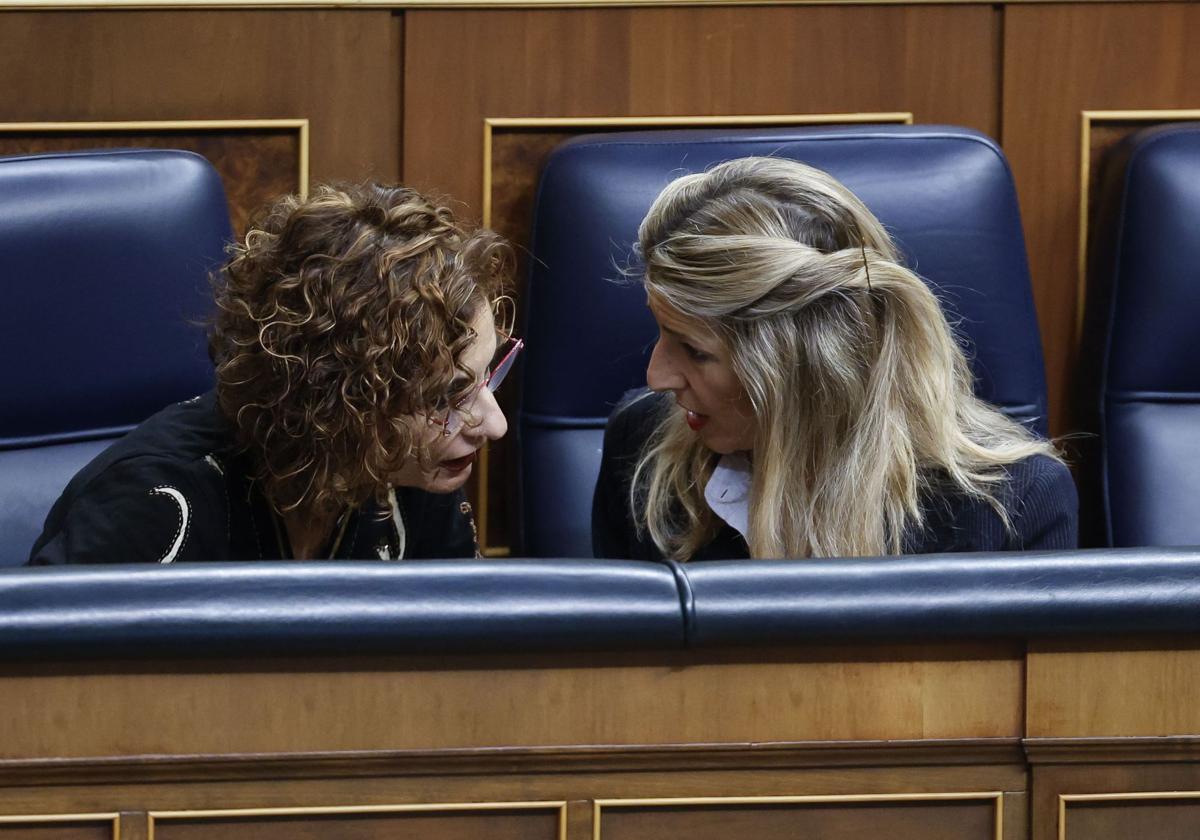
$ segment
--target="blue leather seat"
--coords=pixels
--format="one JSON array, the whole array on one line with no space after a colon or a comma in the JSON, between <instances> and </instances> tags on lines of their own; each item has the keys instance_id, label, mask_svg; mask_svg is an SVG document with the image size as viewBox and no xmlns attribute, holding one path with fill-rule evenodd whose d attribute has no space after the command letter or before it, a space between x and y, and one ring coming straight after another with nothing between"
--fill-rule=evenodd
<instances>
[{"instance_id":1,"label":"blue leather seat","mask_svg":"<svg viewBox=\"0 0 1200 840\"><path fill-rule=\"evenodd\" d=\"M645 366L657 332L638 282L618 282L626 268L637 269L632 253L638 225L658 192L673 178L743 155L773 155L800 160L832 173L858 194L892 232L912 268L925 277L946 306L969 350L978 393L1040 432L1046 432L1046 394L1042 354L1015 191L1008 165L995 142L971 130L940 126L861 126L806 129L638 132L583 136L561 145L549 157L542 174L535 209L526 332L528 345L520 420L524 555L588 556L590 552L590 507L606 418L624 391L645 384Z\"/></svg>"},{"instance_id":2,"label":"blue leather seat","mask_svg":"<svg viewBox=\"0 0 1200 840\"><path fill-rule=\"evenodd\" d=\"M1099 432L1099 451L1084 494L1100 512L1103 543L1114 546L1200 545L1200 337L1200 122L1152 127L1129 136L1106 156L1102 169L1092 241L1083 360L1089 366L1083 398L1091 415L1086 425Z\"/></svg>"},{"instance_id":3,"label":"blue leather seat","mask_svg":"<svg viewBox=\"0 0 1200 840\"><path fill-rule=\"evenodd\" d=\"M50 507L73 474L119 435L165 405L209 389L212 377L202 322L211 309L210 272L219 265L231 233L225 197L219 176L203 158L188 152L160 150L113 150L0 158L0 264L3 270L4 329L0 330L0 357L6 385L0 399L0 565L23 564Z\"/></svg>"}]
</instances>

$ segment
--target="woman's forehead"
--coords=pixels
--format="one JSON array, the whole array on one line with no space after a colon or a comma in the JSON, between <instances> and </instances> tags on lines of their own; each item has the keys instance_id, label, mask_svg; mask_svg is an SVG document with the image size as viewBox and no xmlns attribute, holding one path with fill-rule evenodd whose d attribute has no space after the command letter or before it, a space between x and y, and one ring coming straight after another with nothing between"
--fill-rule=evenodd
<instances>
[{"instance_id":1,"label":"woman's forehead","mask_svg":"<svg viewBox=\"0 0 1200 840\"><path fill-rule=\"evenodd\" d=\"M653 290L648 290L647 295L647 304L661 327L675 333L699 340L719 340L719 338L710 326L702 321L687 315L681 312Z\"/></svg>"}]
</instances>

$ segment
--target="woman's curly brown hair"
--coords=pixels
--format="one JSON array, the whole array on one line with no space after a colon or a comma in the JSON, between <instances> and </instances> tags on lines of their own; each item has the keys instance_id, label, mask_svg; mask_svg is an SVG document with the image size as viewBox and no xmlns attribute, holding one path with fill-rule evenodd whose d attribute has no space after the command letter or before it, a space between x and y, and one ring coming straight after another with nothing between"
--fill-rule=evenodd
<instances>
[{"instance_id":1,"label":"woman's curly brown hair","mask_svg":"<svg viewBox=\"0 0 1200 840\"><path fill-rule=\"evenodd\" d=\"M480 307L494 307L512 270L511 249L496 233L464 228L450 209L408 188L366 184L318 187L309 199L287 196L264 208L241 243L234 244L215 290L217 312L210 336L220 408L235 428L239 444L250 454L267 498L279 513L297 509L323 514L385 496L390 478L407 459L428 457L411 417L435 412L466 394L449 392L456 375L467 391L476 377L462 362L476 335L471 324Z\"/></svg>"}]
</instances>

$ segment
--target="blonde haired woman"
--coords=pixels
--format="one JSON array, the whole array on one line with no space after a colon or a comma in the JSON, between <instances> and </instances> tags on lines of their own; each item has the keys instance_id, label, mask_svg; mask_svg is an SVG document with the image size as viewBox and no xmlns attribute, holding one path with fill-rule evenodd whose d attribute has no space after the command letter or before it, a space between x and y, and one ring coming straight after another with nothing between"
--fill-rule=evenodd
<instances>
[{"instance_id":1,"label":"blonde haired woman","mask_svg":"<svg viewBox=\"0 0 1200 840\"><path fill-rule=\"evenodd\" d=\"M695 559L868 556L938 552L1074 548L1077 498L1072 480L1054 448L973 395L970 369L936 298L921 279L902 265L893 241L863 203L830 175L794 161L747 157L672 182L656 199L639 231L647 300L661 330L646 373L650 389L618 408L609 423L593 512L593 551L603 557Z\"/></svg>"}]
</instances>

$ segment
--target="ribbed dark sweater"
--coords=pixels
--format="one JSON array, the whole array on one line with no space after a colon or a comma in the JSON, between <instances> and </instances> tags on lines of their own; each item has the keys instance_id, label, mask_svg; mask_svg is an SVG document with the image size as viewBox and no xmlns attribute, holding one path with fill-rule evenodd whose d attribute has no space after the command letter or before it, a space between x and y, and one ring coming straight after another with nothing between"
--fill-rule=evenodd
<instances>
[{"instance_id":1,"label":"ribbed dark sweater","mask_svg":"<svg viewBox=\"0 0 1200 840\"><path fill-rule=\"evenodd\" d=\"M955 490L928 494L922 501L925 519L922 530L904 535L904 554L986 551L1060 550L1077 548L1077 493L1071 476L1064 464L1044 456L1035 456L1008 466L1008 479L999 495L1013 527L1009 531L991 504ZM647 533L637 534L629 504L632 473L642 446L664 409L670 407L664 396L650 396L626 402L611 415L605 434L602 463L594 497L592 522L593 552L596 557L659 560L664 558ZM693 560L732 559L748 558L750 550L740 533L723 523L715 539L698 552Z\"/></svg>"}]
</instances>

